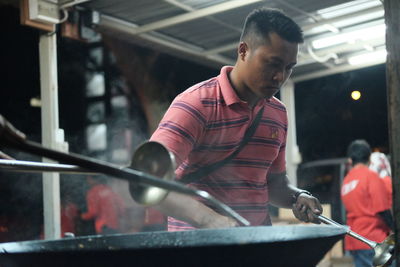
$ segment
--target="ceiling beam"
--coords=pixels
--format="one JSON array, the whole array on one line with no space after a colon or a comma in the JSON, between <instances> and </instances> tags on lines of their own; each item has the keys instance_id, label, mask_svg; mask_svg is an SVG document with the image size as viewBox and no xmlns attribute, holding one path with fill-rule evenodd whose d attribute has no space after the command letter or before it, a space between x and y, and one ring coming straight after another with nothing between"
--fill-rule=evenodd
<instances>
[{"instance_id":1,"label":"ceiling beam","mask_svg":"<svg viewBox=\"0 0 400 267\"><path fill-rule=\"evenodd\" d=\"M138 26L136 24L132 23L122 20L106 15L101 14L99 24L95 27L101 32L106 32L113 31L124 34L126 38L127 37L136 43L140 45L141 41L140 40L153 44L169 51L175 51L174 55L175 54L179 53L182 58L184 54L188 60L193 59L190 57L194 56L205 59L205 60L214 64L219 67L220 66L235 63L230 59L220 55L204 55L204 49L202 48L159 33L145 33L138 35L132 35L132 31Z\"/></svg>"},{"instance_id":2,"label":"ceiling beam","mask_svg":"<svg viewBox=\"0 0 400 267\"><path fill-rule=\"evenodd\" d=\"M381 6L377 6L375 7L369 8L359 11L352 13L339 16L328 19L324 19L300 27L305 31L327 24L330 24L335 23L341 20L351 19L355 17L360 16L367 15L367 14L379 11L383 11L383 7Z\"/></svg>"},{"instance_id":3,"label":"ceiling beam","mask_svg":"<svg viewBox=\"0 0 400 267\"><path fill-rule=\"evenodd\" d=\"M379 11L384 9L380 5L379 7L375 7L366 9L361 11L332 18L332 19L321 20L317 22L309 24L302 26L301 27L303 31L309 30L312 28L318 27L322 25L334 23L344 19L354 18L355 17L365 15L369 13ZM231 43L225 45L208 50L205 51L206 54L214 54L223 52L235 49L237 44L238 43Z\"/></svg>"},{"instance_id":4,"label":"ceiling beam","mask_svg":"<svg viewBox=\"0 0 400 267\"><path fill-rule=\"evenodd\" d=\"M312 72L305 74L295 75L290 78L295 82L299 82L308 80L318 78L335 74L349 71L359 69L376 65L383 64L387 61L385 60L376 60L378 61L370 62L365 64L359 65L351 65L347 64L342 66L338 66L334 68L318 71Z\"/></svg>"},{"instance_id":5,"label":"ceiling beam","mask_svg":"<svg viewBox=\"0 0 400 267\"><path fill-rule=\"evenodd\" d=\"M234 26L229 23L224 22L220 20L210 16L207 16L206 19L207 19L225 27L241 33L241 28ZM177 7L190 12L196 11L196 9L188 5L181 3L176 0L163 0L166 2Z\"/></svg>"},{"instance_id":6,"label":"ceiling beam","mask_svg":"<svg viewBox=\"0 0 400 267\"><path fill-rule=\"evenodd\" d=\"M201 9L176 16L161 20L151 23L140 26L136 28L132 32L132 34L141 34L147 32L158 30L164 28L189 21L208 16L223 12L243 6L249 5L254 3L264 1L262 0L245 0L247 1L239 0L232 0L227 2L226 2Z\"/></svg>"}]
</instances>

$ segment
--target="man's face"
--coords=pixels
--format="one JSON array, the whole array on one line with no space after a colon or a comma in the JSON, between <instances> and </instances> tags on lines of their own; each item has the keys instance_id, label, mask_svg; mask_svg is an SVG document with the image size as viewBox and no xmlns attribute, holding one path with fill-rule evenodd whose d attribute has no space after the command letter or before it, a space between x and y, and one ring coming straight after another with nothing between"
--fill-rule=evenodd
<instances>
[{"instance_id":1,"label":"man's face","mask_svg":"<svg viewBox=\"0 0 400 267\"><path fill-rule=\"evenodd\" d=\"M298 44L296 43L291 43L283 39L277 33L269 33L269 41L264 44L257 47L251 48L247 46L246 56L244 58L244 74L243 76L245 84L250 91L259 98L270 98L276 94L284 83L289 77L293 68L297 64Z\"/></svg>"}]
</instances>

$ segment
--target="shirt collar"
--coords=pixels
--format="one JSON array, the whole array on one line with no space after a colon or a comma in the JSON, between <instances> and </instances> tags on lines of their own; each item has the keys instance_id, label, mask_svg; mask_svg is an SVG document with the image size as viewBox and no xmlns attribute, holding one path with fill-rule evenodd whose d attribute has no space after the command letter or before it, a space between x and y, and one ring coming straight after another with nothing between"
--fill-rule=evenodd
<instances>
[{"instance_id":1,"label":"shirt collar","mask_svg":"<svg viewBox=\"0 0 400 267\"><path fill-rule=\"evenodd\" d=\"M243 102L238 96L232 86L228 77L228 74L232 71L233 67L231 66L225 66L221 68L220 74L217 78L221 88L221 92L226 105L231 105L235 103L239 103Z\"/></svg>"}]
</instances>

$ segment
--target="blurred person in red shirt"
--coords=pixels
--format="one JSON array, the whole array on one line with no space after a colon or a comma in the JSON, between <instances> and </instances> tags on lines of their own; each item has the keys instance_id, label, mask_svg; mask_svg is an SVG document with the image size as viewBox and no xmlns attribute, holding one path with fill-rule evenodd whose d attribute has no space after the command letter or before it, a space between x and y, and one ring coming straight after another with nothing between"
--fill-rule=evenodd
<instances>
[{"instance_id":1,"label":"blurred person in red shirt","mask_svg":"<svg viewBox=\"0 0 400 267\"><path fill-rule=\"evenodd\" d=\"M76 233L76 227L77 221L79 218L79 210L77 204L72 201L71 197L67 194L68 195L62 195L61 198L61 208L60 212L61 216L61 231L62 237L65 237L69 235L65 233L72 233L74 236Z\"/></svg>"},{"instance_id":2,"label":"blurred person in red shirt","mask_svg":"<svg viewBox=\"0 0 400 267\"><path fill-rule=\"evenodd\" d=\"M83 220L94 220L96 234L113 234L121 232L122 222L126 212L126 207L124 201L118 194L114 192L110 186L106 184L106 179L102 176L88 176L87 181L90 187L86 195L87 207L87 212L80 215Z\"/></svg>"},{"instance_id":3,"label":"blurred person in red shirt","mask_svg":"<svg viewBox=\"0 0 400 267\"><path fill-rule=\"evenodd\" d=\"M69 194L61 194L60 216L61 228L61 236L64 237L72 237L76 235L77 231L77 224L79 217L79 209L76 203L74 203ZM40 239L44 239L44 227L42 224L42 228L40 234Z\"/></svg>"},{"instance_id":4,"label":"blurred person in red shirt","mask_svg":"<svg viewBox=\"0 0 400 267\"><path fill-rule=\"evenodd\" d=\"M390 209L391 207L387 196L388 192L383 181L376 173L368 168L371 153L371 149L368 143L364 140L355 140L349 145L347 154L351 162L352 168L348 173L344 179L341 190L341 197L345 207L347 215L347 225L355 232L371 240L378 242L382 242L390 233L393 228L393 220ZM345 236L345 248L352 256L356 267L372 266L372 262L374 254L374 250L366 244L349 236Z\"/></svg>"}]
</instances>

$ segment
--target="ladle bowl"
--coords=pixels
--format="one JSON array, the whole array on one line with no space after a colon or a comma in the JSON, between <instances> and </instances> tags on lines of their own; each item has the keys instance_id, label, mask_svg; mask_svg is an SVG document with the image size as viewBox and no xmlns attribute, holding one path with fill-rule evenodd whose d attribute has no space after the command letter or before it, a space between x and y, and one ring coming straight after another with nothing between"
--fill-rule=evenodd
<instances>
[{"instance_id":1,"label":"ladle bowl","mask_svg":"<svg viewBox=\"0 0 400 267\"><path fill-rule=\"evenodd\" d=\"M390 235L381 243L370 240L350 230L350 228L346 226L340 224L322 215L316 215L316 217L324 223L336 226L346 230L346 233L356 239L367 244L373 249L375 254L373 258L373 266L385 266L391 262L393 258L393 253L395 244L394 235Z\"/></svg>"},{"instance_id":2,"label":"ladle bowl","mask_svg":"<svg viewBox=\"0 0 400 267\"><path fill-rule=\"evenodd\" d=\"M384 266L388 264L390 264L393 259L393 253L395 245L395 243L394 234L390 234L382 243L376 243L375 247L373 248L375 253L373 260L373 265L376 266Z\"/></svg>"},{"instance_id":3,"label":"ladle bowl","mask_svg":"<svg viewBox=\"0 0 400 267\"><path fill-rule=\"evenodd\" d=\"M175 160L174 155L165 148L164 146L157 142L147 141L138 147L132 157L130 168L132 168L161 178L170 181L174 180ZM155 186L134 183L130 183L129 188L131 195L135 201L143 205L155 205L162 201L167 196L169 191Z\"/></svg>"}]
</instances>

